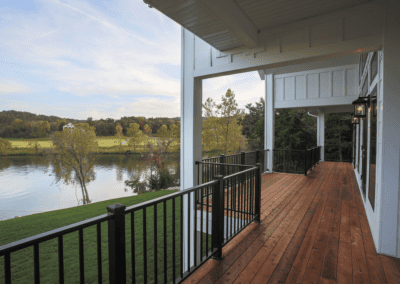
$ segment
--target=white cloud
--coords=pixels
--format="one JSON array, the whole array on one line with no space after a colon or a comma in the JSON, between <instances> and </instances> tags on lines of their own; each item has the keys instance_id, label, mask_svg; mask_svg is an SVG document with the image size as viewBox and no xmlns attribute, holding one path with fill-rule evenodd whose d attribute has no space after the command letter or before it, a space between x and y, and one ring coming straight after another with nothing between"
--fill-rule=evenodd
<instances>
[{"instance_id":1,"label":"white cloud","mask_svg":"<svg viewBox=\"0 0 400 284\"><path fill-rule=\"evenodd\" d=\"M221 98L226 92L229 87L235 94L235 98L238 104L239 108L244 109L246 104L251 103L258 102L261 97L265 98L265 82L261 80L257 72L249 72L240 74L227 76L216 78L208 79L203 81L203 101L205 101L208 97L212 98L215 102L219 103L221 102Z\"/></svg>"},{"instance_id":2,"label":"white cloud","mask_svg":"<svg viewBox=\"0 0 400 284\"><path fill-rule=\"evenodd\" d=\"M141 1L116 1L104 4L109 6L106 10L84 1L72 1L44 0L39 3L40 9L34 13L12 13L4 18L0 30L0 52L6 52L17 60L34 65L30 72L49 82L48 86L77 95L84 96L94 94L103 94L111 96L130 94L146 94L179 97L180 88L178 74L166 74L161 71L160 64L180 66L180 29L178 25L171 21L164 22L164 16L154 9L150 9Z\"/></svg>"},{"instance_id":3,"label":"white cloud","mask_svg":"<svg viewBox=\"0 0 400 284\"><path fill-rule=\"evenodd\" d=\"M30 88L25 85L24 84L9 80L1 80L0 78L0 94L20 93L31 93L32 91Z\"/></svg>"}]
</instances>

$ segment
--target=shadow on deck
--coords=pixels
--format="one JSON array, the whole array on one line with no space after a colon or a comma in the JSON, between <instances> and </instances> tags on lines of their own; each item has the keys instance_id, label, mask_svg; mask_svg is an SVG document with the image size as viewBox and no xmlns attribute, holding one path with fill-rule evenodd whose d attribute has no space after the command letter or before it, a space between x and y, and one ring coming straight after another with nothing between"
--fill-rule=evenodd
<instances>
[{"instance_id":1,"label":"shadow on deck","mask_svg":"<svg viewBox=\"0 0 400 284\"><path fill-rule=\"evenodd\" d=\"M251 223L246 229L224 246L223 251L224 258L221 262L212 259L205 263L183 283L286 283L400 283L400 260L377 254L375 248L358 186L351 163L322 162L315 168L314 173L308 176L276 173L263 175L262 179L261 224Z\"/></svg>"}]
</instances>

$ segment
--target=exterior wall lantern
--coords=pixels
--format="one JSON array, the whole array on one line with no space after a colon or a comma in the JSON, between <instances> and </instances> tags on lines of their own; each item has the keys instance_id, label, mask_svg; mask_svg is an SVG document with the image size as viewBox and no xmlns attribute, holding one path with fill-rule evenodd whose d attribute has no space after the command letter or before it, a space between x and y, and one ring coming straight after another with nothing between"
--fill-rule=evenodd
<instances>
[{"instance_id":1,"label":"exterior wall lantern","mask_svg":"<svg viewBox=\"0 0 400 284\"><path fill-rule=\"evenodd\" d=\"M352 103L354 106L354 117L361 118L365 118L366 116L366 110L368 106L368 101L370 100L366 97L359 97L358 99L352 102Z\"/></svg>"},{"instance_id":2,"label":"exterior wall lantern","mask_svg":"<svg viewBox=\"0 0 400 284\"><path fill-rule=\"evenodd\" d=\"M377 100L376 96L371 96L370 98L370 102L372 114L372 116L376 117L377 115Z\"/></svg>"},{"instance_id":3,"label":"exterior wall lantern","mask_svg":"<svg viewBox=\"0 0 400 284\"><path fill-rule=\"evenodd\" d=\"M351 123L352 124L359 124L359 118L354 116L352 116Z\"/></svg>"}]
</instances>

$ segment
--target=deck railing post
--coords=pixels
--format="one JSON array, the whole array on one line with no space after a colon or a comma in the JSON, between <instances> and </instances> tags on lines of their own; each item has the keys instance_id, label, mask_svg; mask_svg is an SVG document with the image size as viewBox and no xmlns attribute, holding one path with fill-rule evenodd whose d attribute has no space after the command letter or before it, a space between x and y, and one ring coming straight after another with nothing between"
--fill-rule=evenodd
<instances>
[{"instance_id":1,"label":"deck railing post","mask_svg":"<svg viewBox=\"0 0 400 284\"><path fill-rule=\"evenodd\" d=\"M259 149L257 149L256 152L256 164L259 163Z\"/></svg>"},{"instance_id":2,"label":"deck railing post","mask_svg":"<svg viewBox=\"0 0 400 284\"><path fill-rule=\"evenodd\" d=\"M225 165L221 165L220 168L220 175L224 176L225 174ZM221 154L220 158L220 162L221 164L225 164L225 155L223 154Z\"/></svg>"},{"instance_id":3,"label":"deck railing post","mask_svg":"<svg viewBox=\"0 0 400 284\"><path fill-rule=\"evenodd\" d=\"M261 217L260 219L261 213L261 164L259 163L256 164L257 167L255 179L255 216L255 221L259 223L261 222Z\"/></svg>"},{"instance_id":4,"label":"deck railing post","mask_svg":"<svg viewBox=\"0 0 400 284\"><path fill-rule=\"evenodd\" d=\"M113 215L115 217L108 221L108 238L109 260L109 283L126 283L126 257L125 234L125 210L126 206L118 203L107 206L107 211L109 215Z\"/></svg>"},{"instance_id":5,"label":"deck railing post","mask_svg":"<svg viewBox=\"0 0 400 284\"><path fill-rule=\"evenodd\" d=\"M218 175L213 178L219 182L215 185L212 197L212 248L216 250L213 256L214 259L221 260L222 258L223 232L224 234L224 192L223 175Z\"/></svg>"},{"instance_id":6,"label":"deck railing post","mask_svg":"<svg viewBox=\"0 0 400 284\"><path fill-rule=\"evenodd\" d=\"M241 154L241 165L245 165L245 153L246 155L245 151L242 151Z\"/></svg>"}]
</instances>

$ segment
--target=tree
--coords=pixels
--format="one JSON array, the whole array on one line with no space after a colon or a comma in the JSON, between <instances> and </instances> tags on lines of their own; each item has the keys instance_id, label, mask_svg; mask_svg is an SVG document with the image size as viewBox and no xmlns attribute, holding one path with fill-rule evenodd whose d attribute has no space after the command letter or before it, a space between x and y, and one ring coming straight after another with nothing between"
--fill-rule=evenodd
<instances>
[{"instance_id":1,"label":"tree","mask_svg":"<svg viewBox=\"0 0 400 284\"><path fill-rule=\"evenodd\" d=\"M127 131L127 136L130 137L128 143L129 146L134 148L134 151L136 151L136 147L140 144L144 142L146 138L146 135L138 128L140 127L139 124L135 123L130 123L129 127Z\"/></svg>"},{"instance_id":2,"label":"tree","mask_svg":"<svg viewBox=\"0 0 400 284\"><path fill-rule=\"evenodd\" d=\"M237 122L243 117L243 111L239 109L235 99L235 94L229 89L228 89L220 104L217 104L209 97L203 105L206 119L203 123L203 133L204 141L210 145L212 150L223 150L225 154L226 154L232 151L234 152L239 151L244 145L244 138L242 134L242 127Z\"/></svg>"},{"instance_id":3,"label":"tree","mask_svg":"<svg viewBox=\"0 0 400 284\"><path fill-rule=\"evenodd\" d=\"M0 138L0 155L7 155L11 149L12 147L12 143L7 140L3 140L5 139Z\"/></svg>"},{"instance_id":4,"label":"tree","mask_svg":"<svg viewBox=\"0 0 400 284\"><path fill-rule=\"evenodd\" d=\"M39 143L37 139L29 141L28 146L28 148L34 149L33 150L36 156L42 148Z\"/></svg>"},{"instance_id":5,"label":"tree","mask_svg":"<svg viewBox=\"0 0 400 284\"><path fill-rule=\"evenodd\" d=\"M87 131L91 131L95 133L96 133L96 128L93 126L91 126L87 123L77 123L79 124L75 124L76 129L77 128L80 128L84 130L85 132Z\"/></svg>"},{"instance_id":6,"label":"tree","mask_svg":"<svg viewBox=\"0 0 400 284\"><path fill-rule=\"evenodd\" d=\"M148 124L145 124L143 128L143 132L147 135L148 135L148 136L152 134L152 130Z\"/></svg>"},{"instance_id":7,"label":"tree","mask_svg":"<svg viewBox=\"0 0 400 284\"><path fill-rule=\"evenodd\" d=\"M175 122L177 123L171 125L170 128L171 134L173 138L174 136L176 148L179 148L176 150L179 150L180 144L180 136L181 132L180 125L180 121Z\"/></svg>"},{"instance_id":8,"label":"tree","mask_svg":"<svg viewBox=\"0 0 400 284\"><path fill-rule=\"evenodd\" d=\"M62 119L64 120L57 120L57 123L59 123L58 129L59 131L63 131L63 126L67 124L67 123L66 119Z\"/></svg>"},{"instance_id":9,"label":"tree","mask_svg":"<svg viewBox=\"0 0 400 284\"><path fill-rule=\"evenodd\" d=\"M251 104L247 104L246 107L248 111L243 117L240 121L240 123L242 126L242 133L249 139L251 144L253 148L257 148L262 149L264 144L264 131L260 132L258 127L256 129L256 124L264 117L265 105L265 101L261 97L259 102L255 102L255 107Z\"/></svg>"},{"instance_id":10,"label":"tree","mask_svg":"<svg viewBox=\"0 0 400 284\"><path fill-rule=\"evenodd\" d=\"M98 143L94 131L86 131L80 127L75 127L75 129L68 131L57 132L51 135L51 139L53 143L54 153L51 157L53 162L53 171L56 175L58 181L63 180L66 184L79 182L81 188L83 205L91 202L86 186L87 183L94 179L95 174L93 170L98 154ZM74 173L74 177L70 176Z\"/></svg>"},{"instance_id":11,"label":"tree","mask_svg":"<svg viewBox=\"0 0 400 284\"><path fill-rule=\"evenodd\" d=\"M280 149L287 149L304 150L310 148L315 147L317 143L316 136L316 119L311 117L307 115L306 111L301 109L281 109L276 111L275 112L275 148Z\"/></svg>"},{"instance_id":12,"label":"tree","mask_svg":"<svg viewBox=\"0 0 400 284\"><path fill-rule=\"evenodd\" d=\"M160 129L157 132L157 136L159 140L165 148L165 152L167 152L170 147L175 142L179 139L180 135L181 134L177 134L180 133L180 129L178 130L179 126L175 125L171 125L169 130L166 125L162 125Z\"/></svg>"},{"instance_id":13,"label":"tree","mask_svg":"<svg viewBox=\"0 0 400 284\"><path fill-rule=\"evenodd\" d=\"M117 139L119 146L121 149L121 144L123 140L123 130L122 126L118 123L116 127L115 126L116 131L116 135L115 135Z\"/></svg>"},{"instance_id":14,"label":"tree","mask_svg":"<svg viewBox=\"0 0 400 284\"><path fill-rule=\"evenodd\" d=\"M351 113L337 113L335 114L329 114L326 116L325 129L325 150L328 160L329 158L329 154L333 154L335 152L339 152L339 161L342 162L343 160L343 154L347 153L348 159L351 159L351 153L352 137L352 133L350 125L351 123Z\"/></svg>"}]
</instances>

